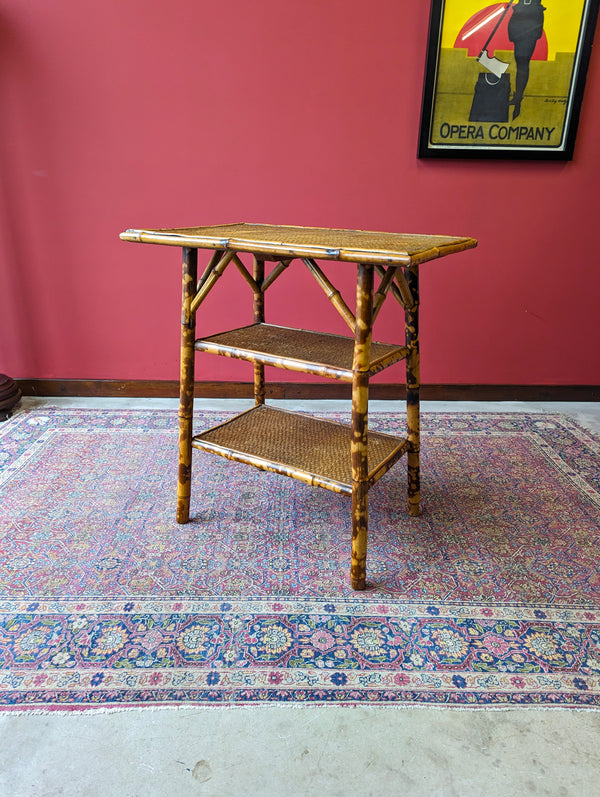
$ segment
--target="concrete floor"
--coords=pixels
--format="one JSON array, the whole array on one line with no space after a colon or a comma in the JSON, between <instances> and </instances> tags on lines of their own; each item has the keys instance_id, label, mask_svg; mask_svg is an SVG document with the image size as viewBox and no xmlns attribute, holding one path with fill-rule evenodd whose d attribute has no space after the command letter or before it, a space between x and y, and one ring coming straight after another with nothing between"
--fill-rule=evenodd
<instances>
[{"instance_id":1,"label":"concrete floor","mask_svg":"<svg viewBox=\"0 0 600 797\"><path fill-rule=\"evenodd\" d=\"M0 715L0 797L97 797L163 797L265 795L276 797L350 794L454 797L538 795L600 797L600 712L553 709L466 710L425 708L359 708L329 707L297 708L278 705L246 708L168 709L65 715ZM422 411L536 411L563 412L600 436L600 404L426 403ZM176 407L168 400L107 400L99 401L26 399L25 405ZM338 402L310 403L314 410L347 408ZM391 410L394 405L373 401L372 410ZM217 402L233 409L248 402ZM215 406L215 402L201 401L196 406Z\"/></svg>"}]
</instances>

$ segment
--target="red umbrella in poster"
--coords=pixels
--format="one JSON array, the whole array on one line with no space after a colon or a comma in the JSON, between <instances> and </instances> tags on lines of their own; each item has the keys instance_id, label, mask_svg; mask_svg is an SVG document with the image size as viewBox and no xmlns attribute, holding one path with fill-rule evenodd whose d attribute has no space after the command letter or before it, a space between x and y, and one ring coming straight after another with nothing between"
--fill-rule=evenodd
<instances>
[{"instance_id":1,"label":"red umbrella in poster","mask_svg":"<svg viewBox=\"0 0 600 797\"><path fill-rule=\"evenodd\" d=\"M492 57L495 50L513 50L513 43L509 37L509 22L512 16L506 13L512 4L512 3L499 3L487 6L476 13L464 24L455 40L454 48L468 50L468 56L479 57L483 51L487 50L488 56ZM547 60L548 54L548 44L545 31L537 41L531 57L535 60Z\"/></svg>"}]
</instances>

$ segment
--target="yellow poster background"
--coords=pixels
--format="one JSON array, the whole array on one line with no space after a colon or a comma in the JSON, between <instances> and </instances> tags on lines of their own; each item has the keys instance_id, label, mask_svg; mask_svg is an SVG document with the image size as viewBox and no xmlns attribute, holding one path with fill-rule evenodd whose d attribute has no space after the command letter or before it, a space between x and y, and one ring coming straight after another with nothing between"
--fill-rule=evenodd
<instances>
[{"instance_id":1,"label":"yellow poster background","mask_svg":"<svg viewBox=\"0 0 600 797\"><path fill-rule=\"evenodd\" d=\"M557 52L568 53L575 53L582 19L584 0L541 0L545 7L544 26L549 48L548 55L549 60L554 60ZM464 24L477 12L499 0L447 0L444 9L443 27L441 44L441 48L452 48L457 37Z\"/></svg>"}]
</instances>

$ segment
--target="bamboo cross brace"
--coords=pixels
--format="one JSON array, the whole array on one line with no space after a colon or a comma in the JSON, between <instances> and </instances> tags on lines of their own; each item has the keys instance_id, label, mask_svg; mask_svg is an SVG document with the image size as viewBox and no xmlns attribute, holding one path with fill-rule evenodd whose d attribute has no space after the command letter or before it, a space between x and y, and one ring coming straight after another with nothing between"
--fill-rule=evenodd
<instances>
[{"instance_id":1,"label":"bamboo cross brace","mask_svg":"<svg viewBox=\"0 0 600 797\"><path fill-rule=\"evenodd\" d=\"M244 278L248 283L252 289L254 294L261 293L261 288L250 274L243 263L240 259L237 254L234 254L232 260L234 264L238 269Z\"/></svg>"},{"instance_id":2,"label":"bamboo cross brace","mask_svg":"<svg viewBox=\"0 0 600 797\"><path fill-rule=\"evenodd\" d=\"M277 279L290 264L293 260L281 260L278 264L264 280L262 284L262 288L263 292Z\"/></svg>"},{"instance_id":3,"label":"bamboo cross brace","mask_svg":"<svg viewBox=\"0 0 600 797\"><path fill-rule=\"evenodd\" d=\"M396 276L396 283L402 296L402 304L405 310L414 310L417 304L417 300L415 297L414 291L411 287L414 281L412 278L414 274L414 272L407 268L405 274L400 267Z\"/></svg>"},{"instance_id":4,"label":"bamboo cross brace","mask_svg":"<svg viewBox=\"0 0 600 797\"><path fill-rule=\"evenodd\" d=\"M380 285L374 296L373 307L373 322L374 322L383 305L389 289L393 282L394 277L398 269L393 267L388 267L385 271L385 275L382 277Z\"/></svg>"},{"instance_id":5,"label":"bamboo cross brace","mask_svg":"<svg viewBox=\"0 0 600 797\"><path fill-rule=\"evenodd\" d=\"M392 282L390 286L390 290L392 294L401 306L405 309L405 304L403 296L395 282ZM385 279L385 268L380 265L375 265L375 269L380 278L383 280ZM401 274L401 269L397 267L396 272Z\"/></svg>"},{"instance_id":6,"label":"bamboo cross brace","mask_svg":"<svg viewBox=\"0 0 600 797\"><path fill-rule=\"evenodd\" d=\"M235 252L227 251L219 261L217 265L212 268L210 272L205 278L201 288L196 294L191 304L190 312L195 313L210 291L219 277L221 276L227 266L235 256Z\"/></svg>"},{"instance_id":7,"label":"bamboo cross brace","mask_svg":"<svg viewBox=\"0 0 600 797\"><path fill-rule=\"evenodd\" d=\"M330 281L312 258L301 258L311 273L315 278L330 300L353 333L356 325L356 319L354 315L343 300L340 293Z\"/></svg>"},{"instance_id":8,"label":"bamboo cross brace","mask_svg":"<svg viewBox=\"0 0 600 797\"><path fill-rule=\"evenodd\" d=\"M408 281L402 269L397 269L396 280L397 285L402 297L402 303L406 311L411 311L415 309L416 303L414 292L411 288L409 282L414 283L412 277L414 273L407 269Z\"/></svg>"},{"instance_id":9,"label":"bamboo cross brace","mask_svg":"<svg viewBox=\"0 0 600 797\"><path fill-rule=\"evenodd\" d=\"M212 272L219 261L223 254L222 250L215 250L212 255L209 262L197 284L196 293L198 293L201 289Z\"/></svg>"}]
</instances>

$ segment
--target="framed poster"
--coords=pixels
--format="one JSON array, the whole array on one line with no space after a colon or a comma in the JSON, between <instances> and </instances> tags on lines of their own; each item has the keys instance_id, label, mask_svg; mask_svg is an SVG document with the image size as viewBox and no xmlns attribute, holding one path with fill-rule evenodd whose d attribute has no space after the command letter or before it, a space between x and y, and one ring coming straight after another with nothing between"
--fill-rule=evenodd
<instances>
[{"instance_id":1,"label":"framed poster","mask_svg":"<svg viewBox=\"0 0 600 797\"><path fill-rule=\"evenodd\" d=\"M432 0L429 36L418 157L516 158L568 160L572 158L584 87L600 0L507 0L490 4L487 0Z\"/></svg>"}]
</instances>

